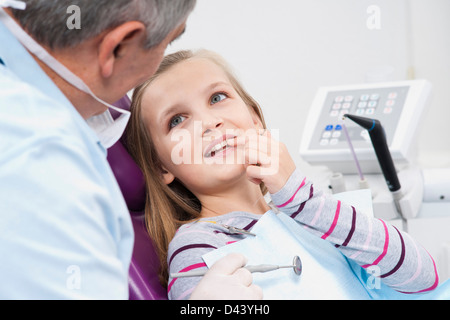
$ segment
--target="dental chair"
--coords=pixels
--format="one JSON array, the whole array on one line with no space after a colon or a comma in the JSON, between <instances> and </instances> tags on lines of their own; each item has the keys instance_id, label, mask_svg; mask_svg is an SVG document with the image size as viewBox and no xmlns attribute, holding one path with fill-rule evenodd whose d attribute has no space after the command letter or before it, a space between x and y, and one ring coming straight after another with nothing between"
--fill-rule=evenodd
<instances>
[{"instance_id":1,"label":"dental chair","mask_svg":"<svg viewBox=\"0 0 450 320\"><path fill-rule=\"evenodd\" d=\"M126 140L122 137L115 145L108 149L108 154L107 158L117 180L130 212L135 234L135 242L129 272L129 300L167 300L167 292L160 284L158 278L159 260L151 240L146 231L144 215L145 201L145 183L143 175L140 169L126 149L124 145ZM129 110L131 102L127 95L113 105L123 109ZM119 115L111 109L111 113L114 118Z\"/></svg>"}]
</instances>

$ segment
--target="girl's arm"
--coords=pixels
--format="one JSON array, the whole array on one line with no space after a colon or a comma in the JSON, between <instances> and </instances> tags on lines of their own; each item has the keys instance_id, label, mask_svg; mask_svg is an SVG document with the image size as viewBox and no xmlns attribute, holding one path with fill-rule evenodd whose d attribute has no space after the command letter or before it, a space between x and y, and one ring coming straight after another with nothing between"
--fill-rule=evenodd
<instances>
[{"instance_id":1,"label":"girl's arm","mask_svg":"<svg viewBox=\"0 0 450 320\"><path fill-rule=\"evenodd\" d=\"M184 272L192 270L208 269L201 256L218 247L208 239L206 239L202 236L202 232L193 232L194 236L188 231L179 231L169 246L168 259L168 265L169 275L172 273ZM200 277L174 278L169 277L167 290L169 299L172 300L183 300L188 299L202 278Z\"/></svg>"},{"instance_id":2,"label":"girl's arm","mask_svg":"<svg viewBox=\"0 0 450 320\"><path fill-rule=\"evenodd\" d=\"M273 203L282 211L289 215L299 223L306 226L308 230L320 237L332 243L347 257L355 261L364 268L375 266L379 267L382 281L397 291L412 293L434 290L439 282L434 260L423 247L416 243L412 237L380 219L372 218L355 208L335 199L331 196L315 189L313 185L299 170L295 170L283 188L275 194L271 194Z\"/></svg>"},{"instance_id":3,"label":"girl's arm","mask_svg":"<svg viewBox=\"0 0 450 320\"><path fill-rule=\"evenodd\" d=\"M422 292L434 289L438 284L438 277L434 261L425 249L419 245L407 234L379 219L372 218L358 211L358 209L341 202L322 192L315 189L313 184L297 169L285 145L273 139L270 133L266 131L261 135L251 135L239 137L230 143L244 148L247 167L247 173L249 180L255 183L264 183L271 194L274 204L301 224L307 226L308 230L332 243L347 257L355 261L364 268L375 266L380 267L381 277L384 282L396 290L404 292Z\"/></svg>"}]
</instances>

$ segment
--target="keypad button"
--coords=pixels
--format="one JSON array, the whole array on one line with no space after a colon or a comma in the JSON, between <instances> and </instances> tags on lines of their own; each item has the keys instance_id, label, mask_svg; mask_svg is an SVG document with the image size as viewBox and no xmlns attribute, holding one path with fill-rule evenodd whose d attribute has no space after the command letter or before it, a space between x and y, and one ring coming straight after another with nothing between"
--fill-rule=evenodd
<instances>
[{"instance_id":1,"label":"keypad button","mask_svg":"<svg viewBox=\"0 0 450 320\"><path fill-rule=\"evenodd\" d=\"M386 105L387 106L389 107L394 106L395 102L395 100L387 100Z\"/></svg>"},{"instance_id":2,"label":"keypad button","mask_svg":"<svg viewBox=\"0 0 450 320\"><path fill-rule=\"evenodd\" d=\"M389 92L388 99L396 99L398 95L397 92L391 92L390 94Z\"/></svg>"},{"instance_id":3,"label":"keypad button","mask_svg":"<svg viewBox=\"0 0 450 320\"><path fill-rule=\"evenodd\" d=\"M349 102L353 101L353 96L349 95L346 95L344 100L345 102Z\"/></svg>"},{"instance_id":4,"label":"keypad button","mask_svg":"<svg viewBox=\"0 0 450 320\"><path fill-rule=\"evenodd\" d=\"M349 102L342 104L342 108L345 109L349 109L351 107L351 103L347 103Z\"/></svg>"},{"instance_id":5,"label":"keypad button","mask_svg":"<svg viewBox=\"0 0 450 320\"><path fill-rule=\"evenodd\" d=\"M369 108L373 108L377 106L377 101L372 101L374 100L368 102L368 106Z\"/></svg>"},{"instance_id":6,"label":"keypad button","mask_svg":"<svg viewBox=\"0 0 450 320\"><path fill-rule=\"evenodd\" d=\"M366 110L366 115L373 115L375 113L375 109L373 108L369 108L367 109Z\"/></svg>"},{"instance_id":7,"label":"keypad button","mask_svg":"<svg viewBox=\"0 0 450 320\"><path fill-rule=\"evenodd\" d=\"M339 111L335 110L334 110L330 112L330 116L333 117L337 117L339 115Z\"/></svg>"},{"instance_id":8,"label":"keypad button","mask_svg":"<svg viewBox=\"0 0 450 320\"><path fill-rule=\"evenodd\" d=\"M369 97L371 97L367 94L365 94L361 96L360 99L361 101L365 101L369 100Z\"/></svg>"},{"instance_id":9,"label":"keypad button","mask_svg":"<svg viewBox=\"0 0 450 320\"><path fill-rule=\"evenodd\" d=\"M331 139L330 141L330 145L336 145L338 143L338 139Z\"/></svg>"},{"instance_id":10,"label":"keypad button","mask_svg":"<svg viewBox=\"0 0 450 320\"><path fill-rule=\"evenodd\" d=\"M365 108L367 106L367 102L362 101L358 103L358 108Z\"/></svg>"},{"instance_id":11,"label":"keypad button","mask_svg":"<svg viewBox=\"0 0 450 320\"><path fill-rule=\"evenodd\" d=\"M342 132L340 131L335 131L332 133L332 137L335 138L339 138L341 136Z\"/></svg>"},{"instance_id":12,"label":"keypad button","mask_svg":"<svg viewBox=\"0 0 450 320\"><path fill-rule=\"evenodd\" d=\"M324 139L329 138L330 138L332 134L331 131L326 131L322 134L322 138L326 138Z\"/></svg>"},{"instance_id":13,"label":"keypad button","mask_svg":"<svg viewBox=\"0 0 450 320\"><path fill-rule=\"evenodd\" d=\"M388 107L384 108L383 112L384 114L388 114L392 113L393 109L391 107Z\"/></svg>"}]
</instances>

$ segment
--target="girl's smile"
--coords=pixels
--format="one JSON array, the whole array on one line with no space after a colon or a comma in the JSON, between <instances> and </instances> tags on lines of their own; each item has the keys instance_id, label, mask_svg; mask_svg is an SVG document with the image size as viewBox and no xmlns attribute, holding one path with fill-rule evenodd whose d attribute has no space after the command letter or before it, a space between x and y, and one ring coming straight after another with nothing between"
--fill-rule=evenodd
<instances>
[{"instance_id":1,"label":"girl's smile","mask_svg":"<svg viewBox=\"0 0 450 320\"><path fill-rule=\"evenodd\" d=\"M221 155L222 156L224 156L235 149L235 147L228 144L227 140L236 138L236 135L228 134L226 134L221 137L213 141L206 147L204 152L203 154L205 158L209 158Z\"/></svg>"}]
</instances>

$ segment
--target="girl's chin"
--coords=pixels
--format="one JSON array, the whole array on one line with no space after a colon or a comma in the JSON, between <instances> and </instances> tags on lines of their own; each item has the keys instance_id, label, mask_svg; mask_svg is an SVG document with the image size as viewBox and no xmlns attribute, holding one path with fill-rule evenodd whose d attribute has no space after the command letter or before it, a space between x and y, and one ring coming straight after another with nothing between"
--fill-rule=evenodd
<instances>
[{"instance_id":1,"label":"girl's chin","mask_svg":"<svg viewBox=\"0 0 450 320\"><path fill-rule=\"evenodd\" d=\"M211 188L220 187L221 185L225 185L229 183L235 183L240 180L247 180L246 167L243 165L233 165L229 164L219 165L215 164L211 165L207 172L203 171L196 174L192 174L191 177L195 183L199 183L206 186L211 186Z\"/></svg>"}]
</instances>

